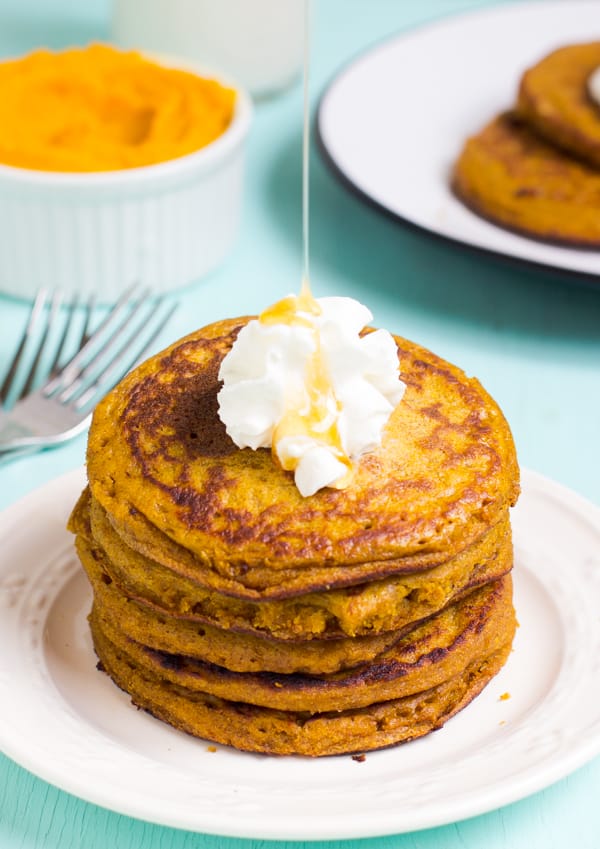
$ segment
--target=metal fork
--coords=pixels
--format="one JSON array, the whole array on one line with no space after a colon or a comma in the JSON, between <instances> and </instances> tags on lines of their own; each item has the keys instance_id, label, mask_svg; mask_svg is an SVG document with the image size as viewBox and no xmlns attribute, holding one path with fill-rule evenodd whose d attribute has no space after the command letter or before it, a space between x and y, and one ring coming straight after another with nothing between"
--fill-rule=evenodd
<instances>
[{"instance_id":1,"label":"metal fork","mask_svg":"<svg viewBox=\"0 0 600 849\"><path fill-rule=\"evenodd\" d=\"M64 366L60 363L69 340L75 333L74 325L78 305L74 305L67 315L45 382L38 388L34 388L50 347L49 340L59 329L60 298L56 294L50 299L47 292L41 292L34 302L25 331L0 389L0 400L10 408L0 412L0 457L11 456L15 452L58 445L72 438L84 430L88 423L94 406L145 354L175 310L178 304L164 303L164 298L149 300L149 291L143 291L136 297L137 285L124 293L92 333L88 332L94 301L90 301L83 307L84 317L76 353ZM40 319L43 325L33 356L31 350ZM24 361L28 353L32 358L28 372L22 376ZM18 401L10 406L16 395Z\"/></svg>"}]
</instances>

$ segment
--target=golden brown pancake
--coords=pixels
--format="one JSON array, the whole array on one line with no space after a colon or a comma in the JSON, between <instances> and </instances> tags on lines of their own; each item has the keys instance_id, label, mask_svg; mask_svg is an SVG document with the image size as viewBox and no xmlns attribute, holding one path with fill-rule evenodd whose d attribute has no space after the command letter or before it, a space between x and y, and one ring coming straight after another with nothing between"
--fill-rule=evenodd
<instances>
[{"instance_id":1,"label":"golden brown pancake","mask_svg":"<svg viewBox=\"0 0 600 849\"><path fill-rule=\"evenodd\" d=\"M114 625L119 627L125 636L156 650L183 654L240 672L268 672L318 674L331 673L358 665L374 658L395 642L403 632L389 632L379 635L335 640L285 641L220 628L163 614L129 599L107 573L105 553L79 535L76 541L78 554L92 586L95 602Z\"/></svg>"},{"instance_id":2,"label":"golden brown pancake","mask_svg":"<svg viewBox=\"0 0 600 849\"><path fill-rule=\"evenodd\" d=\"M566 245L600 247L600 173L543 140L513 113L505 113L495 119L476 135L468 139L454 169L453 188L458 197L475 212L492 221L523 234Z\"/></svg>"},{"instance_id":3,"label":"golden brown pancake","mask_svg":"<svg viewBox=\"0 0 600 849\"><path fill-rule=\"evenodd\" d=\"M248 751L319 756L378 748L418 737L438 727L476 695L506 660L515 628L511 586L512 548L508 510L519 493L518 469L512 436L501 411L477 381L414 343L397 338L401 376L408 389L390 418L379 449L361 459L351 484L344 490L325 489L305 499L268 451L238 450L229 439L217 415L218 367L247 319L232 319L198 330L133 371L95 410L88 445L88 486L74 510L69 524L95 596L90 625L100 664L138 705L184 731Z\"/></svg>"},{"instance_id":4,"label":"golden brown pancake","mask_svg":"<svg viewBox=\"0 0 600 849\"><path fill-rule=\"evenodd\" d=\"M162 613L230 629L288 640L361 636L396 630L433 614L466 589L474 587L507 573L512 567L512 547L509 521L506 516L480 540L445 564L422 572L404 574L353 587L259 602L229 597L198 585L129 548L115 532L102 508L93 499L91 503L83 496L76 511L81 513L80 522L85 523L88 511L91 515L86 538L93 540L106 554L105 570L127 596Z\"/></svg>"},{"instance_id":5,"label":"golden brown pancake","mask_svg":"<svg viewBox=\"0 0 600 849\"><path fill-rule=\"evenodd\" d=\"M600 106L589 95L587 85L589 76L600 66L600 41L588 43L569 45L554 51L523 74L519 90L517 110L530 127L552 144L587 162L596 169L600 168Z\"/></svg>"},{"instance_id":6,"label":"golden brown pancake","mask_svg":"<svg viewBox=\"0 0 600 849\"><path fill-rule=\"evenodd\" d=\"M135 661L107 638L93 616L91 622L92 633L101 668L126 692L131 695L133 703L175 727L196 736L243 750L269 754L318 756L369 751L420 737L442 726L446 721L475 697L504 664L510 651L510 639L502 648L487 656L478 658L454 677L426 691L357 709L319 713L284 711L228 700L184 688L166 681L158 683L147 678L136 666Z\"/></svg>"},{"instance_id":7,"label":"golden brown pancake","mask_svg":"<svg viewBox=\"0 0 600 849\"><path fill-rule=\"evenodd\" d=\"M503 516L518 495L518 472L511 432L497 405L476 381L428 351L405 340L397 339L401 375L407 386L405 395L388 422L380 449L362 458L351 486L343 490L325 489L304 500L297 490L291 474L280 469L267 450L236 449L217 416L218 368L246 319L232 319L216 323L190 335L130 373L95 410L88 443L88 474L91 491L129 546L179 573L224 592L263 600L280 592L283 582L290 593L341 586L438 565L472 544Z\"/></svg>"},{"instance_id":8,"label":"golden brown pancake","mask_svg":"<svg viewBox=\"0 0 600 849\"><path fill-rule=\"evenodd\" d=\"M515 627L512 603L512 582L510 576L475 591L410 631L390 648L371 661L345 672L315 676L236 672L183 655L156 651L130 639L110 616L106 616L97 601L91 614L97 626L109 641L126 655L144 677L158 686L165 681L187 690L201 692L234 701L278 709L314 713L346 710L406 696L431 688L460 673L475 660L499 649L512 639Z\"/></svg>"}]
</instances>

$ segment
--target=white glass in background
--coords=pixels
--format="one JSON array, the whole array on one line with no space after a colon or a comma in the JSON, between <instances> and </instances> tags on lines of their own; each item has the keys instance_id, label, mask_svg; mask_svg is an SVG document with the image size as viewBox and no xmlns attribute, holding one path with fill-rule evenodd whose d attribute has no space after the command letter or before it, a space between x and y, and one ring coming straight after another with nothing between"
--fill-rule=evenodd
<instances>
[{"instance_id":1,"label":"white glass in background","mask_svg":"<svg viewBox=\"0 0 600 849\"><path fill-rule=\"evenodd\" d=\"M254 96L268 96L286 88L299 76L303 61L304 0L142 0L113 0L112 37L120 46L176 56L220 69L249 90Z\"/></svg>"}]
</instances>

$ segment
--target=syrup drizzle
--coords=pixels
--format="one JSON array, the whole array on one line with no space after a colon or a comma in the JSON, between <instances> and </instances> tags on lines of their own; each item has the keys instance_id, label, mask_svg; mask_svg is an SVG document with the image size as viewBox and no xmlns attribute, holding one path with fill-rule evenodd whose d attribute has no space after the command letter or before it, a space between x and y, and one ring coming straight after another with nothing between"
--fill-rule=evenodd
<instances>
[{"instance_id":1,"label":"syrup drizzle","mask_svg":"<svg viewBox=\"0 0 600 849\"><path fill-rule=\"evenodd\" d=\"M260 317L260 321L265 324L283 324L293 326L312 326L312 322L298 313L305 313L316 316L321 314L321 308L312 294L310 285L309 250L309 224L310 204L309 200L310 148L310 101L309 97L310 59L311 0L304 0L304 54L303 77L303 125L302 148L302 281L300 294L296 296L290 295L264 310Z\"/></svg>"},{"instance_id":2,"label":"syrup drizzle","mask_svg":"<svg viewBox=\"0 0 600 849\"><path fill-rule=\"evenodd\" d=\"M316 443L327 446L337 460L346 467L346 473L329 486L342 489L349 484L353 473L352 461L345 455L337 422L340 411L340 405L335 395L322 348L319 330L313 319L322 313L320 305L312 294L310 284L309 253L309 164L310 118L309 85L311 0L305 0L305 15L303 87L304 106L303 115L302 176L302 282L299 295L290 295L264 310L259 317L260 322L266 325L283 324L289 326L298 326L310 329L315 343L315 349L307 362L304 385L306 396L299 405L297 399L293 399L275 428L272 439L272 453L286 471L294 471L300 461L295 457L281 458L277 453L277 445L284 437L307 438Z\"/></svg>"},{"instance_id":3,"label":"syrup drizzle","mask_svg":"<svg viewBox=\"0 0 600 849\"><path fill-rule=\"evenodd\" d=\"M309 100L310 62L311 1L305 0L304 7L304 54L303 77L303 131L302 154L302 229L303 263L301 296L306 295L310 296L309 245L309 171L310 159L309 154L310 132L310 104Z\"/></svg>"}]
</instances>

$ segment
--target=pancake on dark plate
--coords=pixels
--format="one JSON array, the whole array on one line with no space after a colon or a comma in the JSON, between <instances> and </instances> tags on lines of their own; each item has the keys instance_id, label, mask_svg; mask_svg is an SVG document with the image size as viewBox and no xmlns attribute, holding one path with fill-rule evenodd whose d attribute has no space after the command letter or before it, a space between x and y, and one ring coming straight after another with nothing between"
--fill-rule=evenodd
<instances>
[{"instance_id":1,"label":"pancake on dark plate","mask_svg":"<svg viewBox=\"0 0 600 849\"><path fill-rule=\"evenodd\" d=\"M596 169L600 169L600 105L591 97L588 87L588 81L592 73L600 67L600 41L563 46L552 52L524 73L520 84L516 110L528 125L551 144L568 152Z\"/></svg>"},{"instance_id":2,"label":"pancake on dark plate","mask_svg":"<svg viewBox=\"0 0 600 849\"><path fill-rule=\"evenodd\" d=\"M600 173L541 138L516 113L508 112L496 118L477 134L468 139L454 168L452 185L455 193L472 210L491 221L523 234L559 244L587 247L600 247Z\"/></svg>"}]
</instances>

